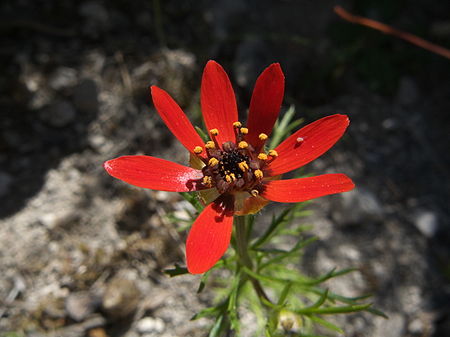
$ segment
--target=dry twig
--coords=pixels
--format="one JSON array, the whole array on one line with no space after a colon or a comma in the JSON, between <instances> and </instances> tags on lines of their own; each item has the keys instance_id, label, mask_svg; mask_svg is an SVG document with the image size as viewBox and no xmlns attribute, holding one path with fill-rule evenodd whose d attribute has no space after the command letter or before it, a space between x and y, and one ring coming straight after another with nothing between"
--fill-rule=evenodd
<instances>
[{"instance_id":1,"label":"dry twig","mask_svg":"<svg viewBox=\"0 0 450 337\"><path fill-rule=\"evenodd\" d=\"M395 36L415 45L434 53L447 58L450 59L450 50L438 45L432 43L414 35L410 33L401 31L386 24L370 19L352 14L348 12L339 6L335 6L333 11L343 19L347 21L365 26L382 32L383 33Z\"/></svg>"}]
</instances>

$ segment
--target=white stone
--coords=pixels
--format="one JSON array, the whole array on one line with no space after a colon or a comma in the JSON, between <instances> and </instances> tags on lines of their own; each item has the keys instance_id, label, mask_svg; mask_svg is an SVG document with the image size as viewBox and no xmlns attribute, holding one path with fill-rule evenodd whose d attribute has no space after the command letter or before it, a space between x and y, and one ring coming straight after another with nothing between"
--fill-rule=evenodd
<instances>
[{"instance_id":1,"label":"white stone","mask_svg":"<svg viewBox=\"0 0 450 337\"><path fill-rule=\"evenodd\" d=\"M165 326L165 324L163 320L159 318L146 317L141 319L141 320L137 322L136 327L137 331L142 334L156 332L160 333L164 330Z\"/></svg>"},{"instance_id":2,"label":"white stone","mask_svg":"<svg viewBox=\"0 0 450 337\"><path fill-rule=\"evenodd\" d=\"M414 221L415 226L416 226L423 235L429 238L434 236L438 229L438 221L437 217L435 213L430 211L421 211L416 214Z\"/></svg>"}]
</instances>

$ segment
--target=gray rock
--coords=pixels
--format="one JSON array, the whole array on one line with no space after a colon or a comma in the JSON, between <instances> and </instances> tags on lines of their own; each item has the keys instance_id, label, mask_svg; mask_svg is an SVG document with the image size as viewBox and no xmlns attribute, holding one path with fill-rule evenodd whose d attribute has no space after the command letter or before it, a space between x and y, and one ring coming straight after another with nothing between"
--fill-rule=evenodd
<instances>
[{"instance_id":1,"label":"gray rock","mask_svg":"<svg viewBox=\"0 0 450 337\"><path fill-rule=\"evenodd\" d=\"M94 314L92 317L83 322L68 325L56 330L52 331L52 336L77 337L83 337L87 336L92 337L102 337L107 336L102 327L106 324L106 320L102 317Z\"/></svg>"},{"instance_id":2,"label":"gray rock","mask_svg":"<svg viewBox=\"0 0 450 337\"><path fill-rule=\"evenodd\" d=\"M57 210L59 211L45 213L39 216L38 219L40 223L50 230L53 230L59 227L63 227L68 225L76 221L79 217L76 212L72 212L68 210Z\"/></svg>"},{"instance_id":3,"label":"gray rock","mask_svg":"<svg viewBox=\"0 0 450 337\"><path fill-rule=\"evenodd\" d=\"M102 299L102 307L107 314L114 317L126 317L136 310L141 294L134 280L132 280L120 277L115 277L108 284Z\"/></svg>"},{"instance_id":4,"label":"gray rock","mask_svg":"<svg viewBox=\"0 0 450 337\"><path fill-rule=\"evenodd\" d=\"M99 298L93 295L88 292L77 292L75 293L71 293L67 298L65 304L65 308L68 316L76 321L83 321L97 309L100 303Z\"/></svg>"},{"instance_id":5,"label":"gray rock","mask_svg":"<svg viewBox=\"0 0 450 337\"><path fill-rule=\"evenodd\" d=\"M426 210L419 210L414 216L413 220L414 224L417 228L425 237L430 238L434 236L437 231L439 227L438 218L434 212Z\"/></svg>"},{"instance_id":6,"label":"gray rock","mask_svg":"<svg viewBox=\"0 0 450 337\"><path fill-rule=\"evenodd\" d=\"M164 331L165 325L164 321L159 318L145 317L143 318L137 322L136 327L137 331L142 334L149 333L160 333Z\"/></svg>"},{"instance_id":7,"label":"gray rock","mask_svg":"<svg viewBox=\"0 0 450 337\"><path fill-rule=\"evenodd\" d=\"M59 67L52 73L49 79L49 84L51 88L55 90L59 90L70 87L76 85L77 81L77 71L74 69L66 67Z\"/></svg>"},{"instance_id":8,"label":"gray rock","mask_svg":"<svg viewBox=\"0 0 450 337\"><path fill-rule=\"evenodd\" d=\"M387 130L392 130L398 128L398 123L396 119L394 118L388 118L382 121L382 127Z\"/></svg>"},{"instance_id":9,"label":"gray rock","mask_svg":"<svg viewBox=\"0 0 450 337\"><path fill-rule=\"evenodd\" d=\"M415 318L415 319L411 321L408 325L408 330L411 334L416 335L420 335L422 334L424 329L424 325L421 319L419 318Z\"/></svg>"},{"instance_id":10,"label":"gray rock","mask_svg":"<svg viewBox=\"0 0 450 337\"><path fill-rule=\"evenodd\" d=\"M65 100L60 100L41 110L40 116L42 120L54 127L64 127L68 125L74 121L76 116L76 111L73 105L69 102Z\"/></svg>"}]
</instances>

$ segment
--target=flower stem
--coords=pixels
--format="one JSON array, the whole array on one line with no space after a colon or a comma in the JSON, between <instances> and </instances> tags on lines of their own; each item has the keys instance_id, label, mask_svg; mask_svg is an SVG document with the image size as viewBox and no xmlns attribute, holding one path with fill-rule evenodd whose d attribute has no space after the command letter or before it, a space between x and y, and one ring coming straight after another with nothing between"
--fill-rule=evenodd
<instances>
[{"instance_id":1,"label":"flower stem","mask_svg":"<svg viewBox=\"0 0 450 337\"><path fill-rule=\"evenodd\" d=\"M234 220L235 220L236 236L236 242L238 257L241 264L252 270L253 268L253 264L250 257L248 253L248 239L246 227L246 221L245 216L236 216Z\"/></svg>"},{"instance_id":2,"label":"flower stem","mask_svg":"<svg viewBox=\"0 0 450 337\"><path fill-rule=\"evenodd\" d=\"M251 258L248 252L249 248L248 245L250 233L248 233L247 229L247 225L246 216L235 216L235 227L236 229L235 233L236 243L236 248L238 256L238 260L239 264L246 267L251 270L253 270L253 263ZM261 299L262 298L267 301L271 302L258 280L249 275L248 274L248 279L250 280L255 291Z\"/></svg>"}]
</instances>

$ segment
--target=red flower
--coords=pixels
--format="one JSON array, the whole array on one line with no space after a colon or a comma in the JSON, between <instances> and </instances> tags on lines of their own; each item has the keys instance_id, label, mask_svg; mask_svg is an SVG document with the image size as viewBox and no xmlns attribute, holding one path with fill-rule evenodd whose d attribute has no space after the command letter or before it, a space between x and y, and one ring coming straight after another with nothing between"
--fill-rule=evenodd
<instances>
[{"instance_id":1,"label":"red flower","mask_svg":"<svg viewBox=\"0 0 450 337\"><path fill-rule=\"evenodd\" d=\"M205 201L211 201L195 221L188 236L186 245L187 267L192 274L203 273L211 268L225 253L231 239L233 215L255 213L270 201L283 202L299 202L331 194L348 191L354 188L353 182L343 174L327 174L313 177L283 180L277 180L282 174L296 169L312 161L328 150L343 134L350 122L346 115L334 115L323 118L300 129L274 149L265 152L264 145L271 132L278 115L284 93L284 76L279 63L271 64L257 79L251 100L246 129L239 121L234 91L226 73L218 63L209 60L204 70L201 87L201 104L204 120L212 139L205 144L177 103L163 90L155 86L151 86L151 93L156 109L166 125L191 154L191 167L148 156L124 156L105 162L104 167L109 174L135 186L158 190L181 192L199 190Z\"/></svg>"}]
</instances>

